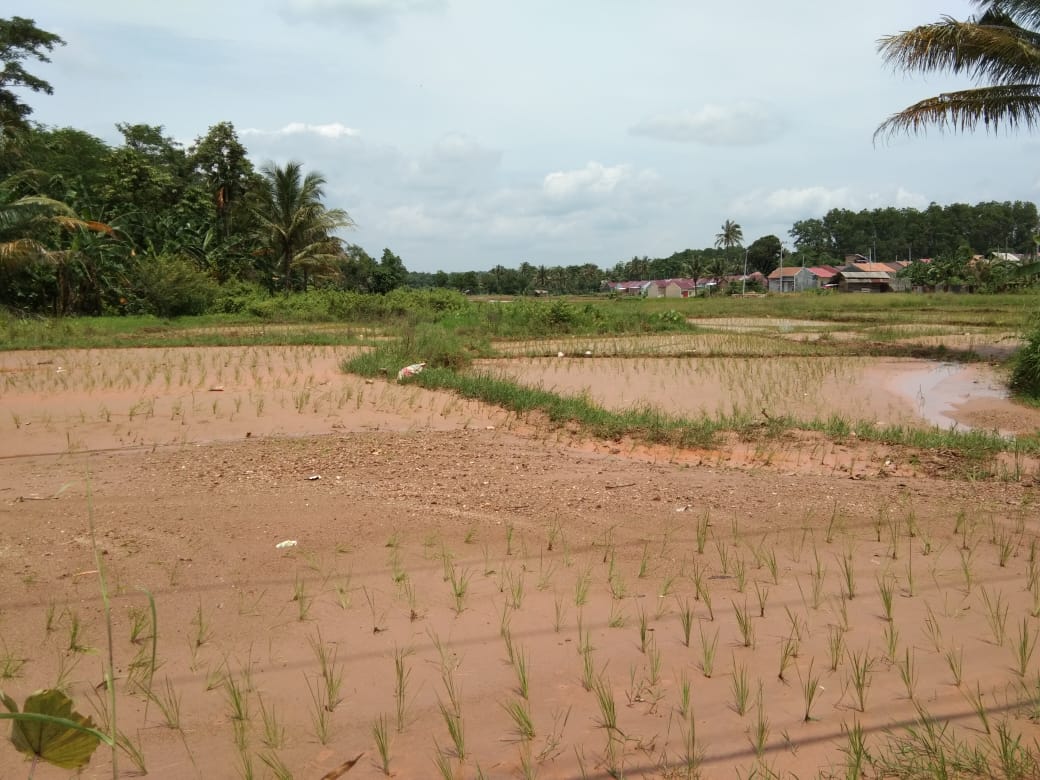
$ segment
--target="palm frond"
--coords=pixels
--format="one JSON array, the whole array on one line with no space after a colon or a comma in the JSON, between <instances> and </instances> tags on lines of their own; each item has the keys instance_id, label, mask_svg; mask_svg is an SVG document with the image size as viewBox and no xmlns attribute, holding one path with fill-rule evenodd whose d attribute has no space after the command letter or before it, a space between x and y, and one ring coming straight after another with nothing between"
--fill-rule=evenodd
<instances>
[{"instance_id":1,"label":"palm frond","mask_svg":"<svg viewBox=\"0 0 1040 780\"><path fill-rule=\"evenodd\" d=\"M1032 28L1040 28L1040 3L1035 0L971 0L980 9L982 18L994 13L999 13L1009 18L1019 25Z\"/></svg>"},{"instance_id":2,"label":"palm frond","mask_svg":"<svg viewBox=\"0 0 1040 780\"><path fill-rule=\"evenodd\" d=\"M1013 84L978 88L942 94L920 101L889 117L875 132L874 140L904 132L916 135L931 126L944 130L969 131L981 126L994 132L1022 127L1033 129L1040 126L1040 84Z\"/></svg>"},{"instance_id":3,"label":"palm frond","mask_svg":"<svg viewBox=\"0 0 1040 780\"><path fill-rule=\"evenodd\" d=\"M937 23L922 26L879 40L878 48L886 64L903 71L946 72L967 75L974 80L1003 84L1040 81L1040 34L1015 25L1008 17L991 15L982 20L964 22L948 17Z\"/></svg>"}]
</instances>

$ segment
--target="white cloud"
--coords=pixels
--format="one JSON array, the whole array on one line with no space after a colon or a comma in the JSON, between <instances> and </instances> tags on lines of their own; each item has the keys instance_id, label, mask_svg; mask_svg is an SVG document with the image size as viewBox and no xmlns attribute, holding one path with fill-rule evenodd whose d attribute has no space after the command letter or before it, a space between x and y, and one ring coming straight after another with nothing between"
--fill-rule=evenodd
<instances>
[{"instance_id":1,"label":"white cloud","mask_svg":"<svg viewBox=\"0 0 1040 780\"><path fill-rule=\"evenodd\" d=\"M808 217L820 216L834 208L853 208L855 199L847 186L833 189L821 186L812 186L803 188L787 188L770 191L756 190L736 198L732 205L733 212L742 218L751 217L762 217L800 219Z\"/></svg>"},{"instance_id":2,"label":"white cloud","mask_svg":"<svg viewBox=\"0 0 1040 780\"><path fill-rule=\"evenodd\" d=\"M670 115L661 115L644 120L631 127L629 132L634 135L681 143L699 143L711 146L741 146L761 144L773 140L784 132L785 124L765 104L753 102L741 102L730 105L707 104L697 111L685 111Z\"/></svg>"},{"instance_id":3,"label":"white cloud","mask_svg":"<svg viewBox=\"0 0 1040 780\"><path fill-rule=\"evenodd\" d=\"M542 188L543 193L552 200L562 200L585 199L608 196L616 192L635 190L644 190L653 186L660 178L651 170L636 171L633 166L626 164L609 167L592 160L583 168L574 170L551 172L544 177Z\"/></svg>"},{"instance_id":4,"label":"white cloud","mask_svg":"<svg viewBox=\"0 0 1040 780\"><path fill-rule=\"evenodd\" d=\"M282 14L287 18L294 21L311 21L318 22L335 21L371 23L415 12L439 11L447 5L446 0L282 0L279 7Z\"/></svg>"},{"instance_id":5,"label":"white cloud","mask_svg":"<svg viewBox=\"0 0 1040 780\"><path fill-rule=\"evenodd\" d=\"M899 208L914 208L920 210L927 208L930 202L929 199L922 194L913 192L900 187L896 190L895 197L895 206Z\"/></svg>"},{"instance_id":6,"label":"white cloud","mask_svg":"<svg viewBox=\"0 0 1040 780\"><path fill-rule=\"evenodd\" d=\"M292 122L277 130L266 130L255 128L242 129L241 134L245 136L292 136L310 134L329 139L356 137L360 135L360 131L337 122L325 124L310 124L299 122Z\"/></svg>"},{"instance_id":7,"label":"white cloud","mask_svg":"<svg viewBox=\"0 0 1040 780\"><path fill-rule=\"evenodd\" d=\"M450 133L440 138L427 153L418 157L402 160L402 171L406 185L428 188L459 188L472 189L492 185L502 157L501 150L488 148L471 136L461 133Z\"/></svg>"},{"instance_id":8,"label":"white cloud","mask_svg":"<svg viewBox=\"0 0 1040 780\"><path fill-rule=\"evenodd\" d=\"M764 218L793 221L809 218L819 218L832 209L846 209L855 210L893 207L924 209L930 204L928 198L901 186L887 191L858 192L849 187L828 188L821 185L802 188L788 188L769 191L756 190L741 196L732 203L732 211L742 218Z\"/></svg>"}]
</instances>

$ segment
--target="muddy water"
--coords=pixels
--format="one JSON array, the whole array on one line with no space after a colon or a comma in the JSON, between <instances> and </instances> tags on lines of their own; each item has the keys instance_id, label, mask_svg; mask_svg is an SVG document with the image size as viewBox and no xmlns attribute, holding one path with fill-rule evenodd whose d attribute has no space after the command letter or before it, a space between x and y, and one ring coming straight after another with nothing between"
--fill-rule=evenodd
<instances>
[{"instance_id":1,"label":"muddy water","mask_svg":"<svg viewBox=\"0 0 1040 780\"><path fill-rule=\"evenodd\" d=\"M911 359L865 358L784 358L760 359L704 358L595 358L565 357L484 361L479 367L528 384L567 394L583 394L608 408L623 409L652 406L677 415L692 416L740 413L755 417L788 415L800 419L826 419L832 416L881 424L916 424L944 428L998 430L1005 434L1029 433L1040 429L1040 411L1021 406L1010 400L999 374L989 366L953 364Z\"/></svg>"},{"instance_id":2,"label":"muddy water","mask_svg":"<svg viewBox=\"0 0 1040 780\"><path fill-rule=\"evenodd\" d=\"M977 403L989 401L996 408L1012 406L1007 389L1000 383L999 378L976 367L950 363L923 362L919 365L892 377L889 381L890 387L902 396L912 399L920 418L939 427L960 430L971 430L972 426L958 417L957 411L960 406L969 402ZM1013 432L1004 430L1000 433L1008 434Z\"/></svg>"}]
</instances>

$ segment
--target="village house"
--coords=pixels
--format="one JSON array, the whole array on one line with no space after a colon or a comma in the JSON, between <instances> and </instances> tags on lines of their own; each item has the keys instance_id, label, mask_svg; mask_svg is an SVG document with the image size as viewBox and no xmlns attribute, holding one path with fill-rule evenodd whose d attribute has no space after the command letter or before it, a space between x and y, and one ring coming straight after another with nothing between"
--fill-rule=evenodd
<instances>
[{"instance_id":1,"label":"village house","mask_svg":"<svg viewBox=\"0 0 1040 780\"><path fill-rule=\"evenodd\" d=\"M794 266L775 268L768 276L769 292L799 292L815 288L818 281L809 268Z\"/></svg>"}]
</instances>

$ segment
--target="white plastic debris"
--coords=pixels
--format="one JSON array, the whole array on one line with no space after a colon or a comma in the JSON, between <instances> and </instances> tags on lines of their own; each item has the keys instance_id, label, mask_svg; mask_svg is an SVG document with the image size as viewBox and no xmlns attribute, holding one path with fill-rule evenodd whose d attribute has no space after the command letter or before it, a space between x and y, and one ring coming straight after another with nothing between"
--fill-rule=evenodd
<instances>
[{"instance_id":1,"label":"white plastic debris","mask_svg":"<svg viewBox=\"0 0 1040 780\"><path fill-rule=\"evenodd\" d=\"M400 370L397 375L397 380L401 381L406 378L414 376L423 371L426 365L425 361L420 363L412 364L405 367Z\"/></svg>"},{"instance_id":2,"label":"white plastic debris","mask_svg":"<svg viewBox=\"0 0 1040 780\"><path fill-rule=\"evenodd\" d=\"M280 542L275 545L277 549L285 549L294 547L298 544L297 540L285 540Z\"/></svg>"},{"instance_id":3,"label":"white plastic debris","mask_svg":"<svg viewBox=\"0 0 1040 780\"><path fill-rule=\"evenodd\" d=\"M309 481L313 481L320 480L321 476L317 474L314 474L307 477L308 482Z\"/></svg>"},{"instance_id":4,"label":"white plastic debris","mask_svg":"<svg viewBox=\"0 0 1040 780\"><path fill-rule=\"evenodd\" d=\"M560 351L558 351L557 356L559 358L563 358L564 356L564 352Z\"/></svg>"}]
</instances>

